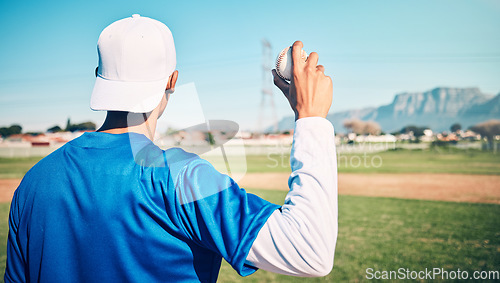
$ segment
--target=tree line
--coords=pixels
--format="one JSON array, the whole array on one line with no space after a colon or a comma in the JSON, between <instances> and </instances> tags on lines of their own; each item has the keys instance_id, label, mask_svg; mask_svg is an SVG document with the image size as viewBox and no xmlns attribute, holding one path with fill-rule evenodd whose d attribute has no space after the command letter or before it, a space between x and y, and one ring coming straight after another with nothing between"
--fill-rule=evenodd
<instances>
[{"instance_id":1,"label":"tree line","mask_svg":"<svg viewBox=\"0 0 500 283\"><path fill-rule=\"evenodd\" d=\"M49 128L46 132L51 132L49 133L68 131L68 132L83 131L95 131L96 127L95 123L89 121L81 123L73 124L71 122L68 118L66 126L64 129L57 125ZM0 136L4 138L17 134L22 134L22 128L19 124L14 124L8 127L0 127ZM37 132L33 133L26 133L31 134L37 135L42 133Z\"/></svg>"},{"instance_id":2,"label":"tree line","mask_svg":"<svg viewBox=\"0 0 500 283\"><path fill-rule=\"evenodd\" d=\"M90 121L76 124L72 124L70 119L68 117L67 123L65 129L63 129L57 125L54 126L48 129L47 128L47 132L52 132L52 133L56 132L60 132L64 131L68 132L83 131L93 131L97 128L96 127L95 123L91 122Z\"/></svg>"},{"instance_id":3,"label":"tree line","mask_svg":"<svg viewBox=\"0 0 500 283\"><path fill-rule=\"evenodd\" d=\"M14 124L9 127L0 127L0 134L2 137L6 137L17 134L21 134L22 132L22 128L20 125Z\"/></svg>"},{"instance_id":4,"label":"tree line","mask_svg":"<svg viewBox=\"0 0 500 283\"><path fill-rule=\"evenodd\" d=\"M363 135L368 134L373 135L377 135L382 133L380 125L374 121L364 121L357 119L350 119L343 122L344 127L359 135ZM489 120L469 127L470 130L480 135L486 139L492 148L495 136L500 135L500 120ZM414 133L412 134L417 140L424 135L424 131L430 127L424 127L412 125L404 126L400 131L390 133L394 135ZM453 133L460 131L463 127L458 123L451 125L450 130Z\"/></svg>"}]
</instances>

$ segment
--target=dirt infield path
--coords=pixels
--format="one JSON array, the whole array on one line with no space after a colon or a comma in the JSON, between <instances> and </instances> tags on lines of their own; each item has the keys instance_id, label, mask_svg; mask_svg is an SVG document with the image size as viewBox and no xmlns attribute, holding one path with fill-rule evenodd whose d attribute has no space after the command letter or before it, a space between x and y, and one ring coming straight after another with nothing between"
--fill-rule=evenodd
<instances>
[{"instance_id":1,"label":"dirt infield path","mask_svg":"<svg viewBox=\"0 0 500 283\"><path fill-rule=\"evenodd\" d=\"M464 202L487 203L500 204L500 176L488 175L430 174L356 174L340 173L339 178L339 194L381 197L387 197ZM241 187L281 190L288 190L287 182L289 174L285 173L247 173L243 179L238 182ZM20 183L20 179L0 179L0 202L10 202L14 191Z\"/></svg>"},{"instance_id":2,"label":"dirt infield path","mask_svg":"<svg viewBox=\"0 0 500 283\"><path fill-rule=\"evenodd\" d=\"M413 199L436 200L462 202L491 203L500 204L500 176L488 175L431 174L359 174L339 173L339 194L381 197L389 197ZM289 174L285 173L249 173L238 183L242 187L255 188L288 190L287 182Z\"/></svg>"}]
</instances>

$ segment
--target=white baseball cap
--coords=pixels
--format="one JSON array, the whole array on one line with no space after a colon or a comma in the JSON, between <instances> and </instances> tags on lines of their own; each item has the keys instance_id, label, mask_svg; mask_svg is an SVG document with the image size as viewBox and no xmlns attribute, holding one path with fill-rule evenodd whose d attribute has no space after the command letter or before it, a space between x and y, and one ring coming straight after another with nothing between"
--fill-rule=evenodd
<instances>
[{"instance_id":1,"label":"white baseball cap","mask_svg":"<svg viewBox=\"0 0 500 283\"><path fill-rule=\"evenodd\" d=\"M123 111L138 113L148 113L158 106L164 94L169 77L176 68L176 56L173 38L170 30L165 24L153 19L134 14L130 17L115 22L104 29L100 35L97 45L98 49L99 61L97 76L91 98L90 106L92 110Z\"/></svg>"}]
</instances>

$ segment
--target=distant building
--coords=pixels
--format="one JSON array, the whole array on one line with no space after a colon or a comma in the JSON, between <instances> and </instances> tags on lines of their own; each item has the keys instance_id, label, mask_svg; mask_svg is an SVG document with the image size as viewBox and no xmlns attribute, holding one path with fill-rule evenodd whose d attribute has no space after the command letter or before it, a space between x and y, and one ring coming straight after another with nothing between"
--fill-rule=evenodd
<instances>
[{"instance_id":1,"label":"distant building","mask_svg":"<svg viewBox=\"0 0 500 283\"><path fill-rule=\"evenodd\" d=\"M420 140L423 142L431 142L435 140L434 134L432 130L430 129L425 129L423 132L424 135L420 137Z\"/></svg>"},{"instance_id":2,"label":"distant building","mask_svg":"<svg viewBox=\"0 0 500 283\"><path fill-rule=\"evenodd\" d=\"M378 143L383 142L381 143L390 142L396 142L397 140L397 138L393 135L388 134L386 135L377 135L379 136L371 135L367 135L365 136L361 135L356 137L355 141L358 142L374 142Z\"/></svg>"},{"instance_id":3,"label":"distant building","mask_svg":"<svg viewBox=\"0 0 500 283\"><path fill-rule=\"evenodd\" d=\"M31 146L38 147L43 146L47 147L51 146L60 145L80 136L85 132L82 131L80 132L61 132L41 134L36 135L28 134L20 134L12 135L5 139L1 141L2 146L6 147L10 146L19 147L27 147Z\"/></svg>"}]
</instances>

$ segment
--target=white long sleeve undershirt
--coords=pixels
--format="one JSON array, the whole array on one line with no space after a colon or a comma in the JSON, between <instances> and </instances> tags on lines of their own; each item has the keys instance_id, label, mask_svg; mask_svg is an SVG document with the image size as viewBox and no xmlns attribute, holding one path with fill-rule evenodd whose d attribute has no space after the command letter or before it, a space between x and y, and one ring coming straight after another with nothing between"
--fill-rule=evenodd
<instances>
[{"instance_id":1,"label":"white long sleeve undershirt","mask_svg":"<svg viewBox=\"0 0 500 283\"><path fill-rule=\"evenodd\" d=\"M290 190L281 209L274 212L263 226L254 242L246 259L249 264L261 269L286 275L310 277L327 275L332 270L338 229L337 172L336 152L334 138L334 128L328 120L320 117L310 117L297 120L295 125L294 138L290 160L292 172L289 178L288 183Z\"/></svg>"}]
</instances>

